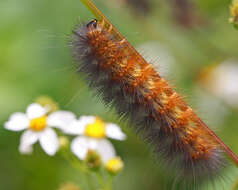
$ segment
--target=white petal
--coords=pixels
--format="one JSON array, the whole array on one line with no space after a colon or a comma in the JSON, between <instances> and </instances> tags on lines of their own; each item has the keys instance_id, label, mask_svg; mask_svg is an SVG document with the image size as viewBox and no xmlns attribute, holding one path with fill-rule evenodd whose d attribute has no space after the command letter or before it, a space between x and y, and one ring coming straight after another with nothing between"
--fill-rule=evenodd
<instances>
[{"instance_id":1,"label":"white petal","mask_svg":"<svg viewBox=\"0 0 238 190\"><path fill-rule=\"evenodd\" d=\"M32 152L32 145L37 142L37 141L39 138L39 133L29 130L26 130L22 135L20 141L19 151L24 154L28 154Z\"/></svg>"},{"instance_id":2,"label":"white petal","mask_svg":"<svg viewBox=\"0 0 238 190\"><path fill-rule=\"evenodd\" d=\"M14 131L19 131L25 129L29 126L29 120L25 114L24 113L20 113L18 112L13 114L12 114L9 119L4 125L6 129Z\"/></svg>"},{"instance_id":3,"label":"white petal","mask_svg":"<svg viewBox=\"0 0 238 190\"><path fill-rule=\"evenodd\" d=\"M113 139L120 140L124 140L126 139L126 135L122 132L121 128L115 124L110 123L106 125L106 133L107 137L109 137Z\"/></svg>"},{"instance_id":4,"label":"white petal","mask_svg":"<svg viewBox=\"0 0 238 190\"><path fill-rule=\"evenodd\" d=\"M105 139L101 139L103 140L98 140L97 147L96 149L100 155L103 162L103 163L107 163L107 161L116 156L116 154L115 150L113 146L110 142L111 141L109 141Z\"/></svg>"},{"instance_id":5,"label":"white petal","mask_svg":"<svg viewBox=\"0 0 238 190\"><path fill-rule=\"evenodd\" d=\"M85 130L86 125L87 125L94 122L95 121L95 117L93 116L82 116L77 120L73 121L68 127L64 127L64 129L63 129L65 133L73 135L83 135Z\"/></svg>"},{"instance_id":6,"label":"white petal","mask_svg":"<svg viewBox=\"0 0 238 190\"><path fill-rule=\"evenodd\" d=\"M32 145L26 146L25 146L21 144L19 146L19 152L21 152L23 154L31 154L33 150L33 149Z\"/></svg>"},{"instance_id":7,"label":"white petal","mask_svg":"<svg viewBox=\"0 0 238 190\"><path fill-rule=\"evenodd\" d=\"M72 121L67 127L62 128L65 133L73 135L83 135L85 130L85 125L80 122L79 120L74 120L76 121Z\"/></svg>"},{"instance_id":8,"label":"white petal","mask_svg":"<svg viewBox=\"0 0 238 190\"><path fill-rule=\"evenodd\" d=\"M84 126L94 122L96 118L95 116L81 116L79 119L80 125L84 125Z\"/></svg>"},{"instance_id":9,"label":"white petal","mask_svg":"<svg viewBox=\"0 0 238 190\"><path fill-rule=\"evenodd\" d=\"M52 156L53 155L56 153L59 147L59 143L58 138L56 133L53 129L49 128L47 128L42 132L41 132L39 140L42 147L47 154Z\"/></svg>"},{"instance_id":10,"label":"white petal","mask_svg":"<svg viewBox=\"0 0 238 190\"><path fill-rule=\"evenodd\" d=\"M76 120L76 117L72 112L68 111L57 111L49 115L47 119L47 123L49 126L58 127L62 129L67 128L68 126L72 121Z\"/></svg>"},{"instance_id":11,"label":"white petal","mask_svg":"<svg viewBox=\"0 0 238 190\"><path fill-rule=\"evenodd\" d=\"M34 104L30 104L27 108L27 109L26 113L29 119L37 118L42 116L46 114L47 112L47 110L39 104L37 103L32 103Z\"/></svg>"},{"instance_id":12,"label":"white petal","mask_svg":"<svg viewBox=\"0 0 238 190\"><path fill-rule=\"evenodd\" d=\"M74 139L73 140L71 144L71 149L72 151L79 159L84 160L87 154L89 149L91 150L95 150L97 147L97 145L98 141L94 139L82 136L83 137L77 137Z\"/></svg>"}]
</instances>

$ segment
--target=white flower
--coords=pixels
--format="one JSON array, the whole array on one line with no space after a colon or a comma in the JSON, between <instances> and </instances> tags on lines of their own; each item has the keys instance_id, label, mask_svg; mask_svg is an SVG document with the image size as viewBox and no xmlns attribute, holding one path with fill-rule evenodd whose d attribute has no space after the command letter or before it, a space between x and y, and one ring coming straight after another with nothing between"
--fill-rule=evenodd
<instances>
[{"instance_id":1,"label":"white flower","mask_svg":"<svg viewBox=\"0 0 238 190\"><path fill-rule=\"evenodd\" d=\"M145 57L146 61L150 63L152 62L153 63L153 67L159 72L162 77L175 76L177 76L179 71L179 68L176 67L176 64L175 59L168 47L167 47L163 44L159 42L150 41L145 43L144 43L139 46L138 47L139 52L142 52Z\"/></svg>"},{"instance_id":2,"label":"white flower","mask_svg":"<svg viewBox=\"0 0 238 190\"><path fill-rule=\"evenodd\" d=\"M31 153L32 151L32 145L38 141L44 150L48 155L54 155L57 151L59 147L59 143L58 138L56 132L49 127L56 127L62 129L69 123L75 120L75 116L72 112L66 111L58 111L54 112L47 116L47 109L36 103L34 103L29 105L25 113L20 113L18 112L11 115L9 119L5 124L6 129L14 131L18 131L25 130L22 135L20 141L19 151L24 154Z\"/></svg>"},{"instance_id":3,"label":"white flower","mask_svg":"<svg viewBox=\"0 0 238 190\"><path fill-rule=\"evenodd\" d=\"M71 144L71 149L74 154L82 160L84 160L86 157L89 151L96 151L100 156L104 164L105 164L111 159L117 156L116 155L113 145L105 138L107 137L118 140L124 140L127 136L121 131L120 127L115 124L110 123L106 123L97 117L91 116L83 116L78 119L74 121L66 128L64 128L64 131L69 134L76 135L80 135L74 139Z\"/></svg>"},{"instance_id":4,"label":"white flower","mask_svg":"<svg viewBox=\"0 0 238 190\"><path fill-rule=\"evenodd\" d=\"M83 116L78 119L74 121L66 128L64 128L64 131L69 134L76 135L82 135L93 138L100 139L108 137L113 139L120 140L124 140L126 139L126 135L122 132L120 127L115 124L111 123L105 123L100 119L98 117L90 116Z\"/></svg>"},{"instance_id":5,"label":"white flower","mask_svg":"<svg viewBox=\"0 0 238 190\"><path fill-rule=\"evenodd\" d=\"M228 104L233 107L237 108L238 106L238 62L234 60L226 60L221 64L215 67L209 68L208 68L203 79L203 85L210 91L222 99Z\"/></svg>"},{"instance_id":6,"label":"white flower","mask_svg":"<svg viewBox=\"0 0 238 190\"><path fill-rule=\"evenodd\" d=\"M82 136L81 136L74 138L71 144L71 148L72 152L80 159L84 161L89 151L95 151L99 154L101 159L102 159L102 162L106 164L107 162L108 161L116 156L116 153L112 144L106 139L96 139L88 137Z\"/></svg>"},{"instance_id":7,"label":"white flower","mask_svg":"<svg viewBox=\"0 0 238 190\"><path fill-rule=\"evenodd\" d=\"M97 139L89 137L82 136L78 137L77 137L72 141L71 146L72 151L79 159L84 160L90 159L90 157L96 153L99 157L102 162L103 166L107 169L107 171L113 174L117 174L118 173L122 170L123 166L123 164L122 160L118 157L117 156L114 148L110 141L106 139ZM98 163L99 162L96 162L96 167Z\"/></svg>"}]
</instances>

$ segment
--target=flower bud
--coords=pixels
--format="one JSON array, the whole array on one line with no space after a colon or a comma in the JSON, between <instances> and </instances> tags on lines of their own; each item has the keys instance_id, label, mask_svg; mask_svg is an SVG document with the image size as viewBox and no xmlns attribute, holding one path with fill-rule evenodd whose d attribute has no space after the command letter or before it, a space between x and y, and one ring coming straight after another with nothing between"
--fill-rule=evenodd
<instances>
[{"instance_id":1,"label":"flower bud","mask_svg":"<svg viewBox=\"0 0 238 190\"><path fill-rule=\"evenodd\" d=\"M123 168L124 166L123 161L118 157L117 157L110 159L106 164L106 169L110 174L115 175L119 173Z\"/></svg>"},{"instance_id":2,"label":"flower bud","mask_svg":"<svg viewBox=\"0 0 238 190\"><path fill-rule=\"evenodd\" d=\"M58 103L56 102L51 98L47 96L41 96L36 99L36 103L38 103L44 107L45 107L47 108L49 113L57 111L59 108Z\"/></svg>"},{"instance_id":3,"label":"flower bud","mask_svg":"<svg viewBox=\"0 0 238 190\"><path fill-rule=\"evenodd\" d=\"M66 183L62 185L61 185L59 189L57 190L80 190L80 188L74 184L70 183Z\"/></svg>"},{"instance_id":4,"label":"flower bud","mask_svg":"<svg viewBox=\"0 0 238 190\"><path fill-rule=\"evenodd\" d=\"M238 0L233 0L231 5L230 8L230 16L231 14L230 20L229 18L230 23L234 24L235 27L238 28Z\"/></svg>"},{"instance_id":5,"label":"flower bud","mask_svg":"<svg viewBox=\"0 0 238 190\"><path fill-rule=\"evenodd\" d=\"M96 170L99 169L102 164L101 158L99 154L95 151L91 150L88 150L87 157L86 155L85 161L87 165L90 169Z\"/></svg>"},{"instance_id":6,"label":"flower bud","mask_svg":"<svg viewBox=\"0 0 238 190\"><path fill-rule=\"evenodd\" d=\"M69 141L67 137L65 136L60 136L59 139L59 144L61 149L68 148L69 146Z\"/></svg>"}]
</instances>

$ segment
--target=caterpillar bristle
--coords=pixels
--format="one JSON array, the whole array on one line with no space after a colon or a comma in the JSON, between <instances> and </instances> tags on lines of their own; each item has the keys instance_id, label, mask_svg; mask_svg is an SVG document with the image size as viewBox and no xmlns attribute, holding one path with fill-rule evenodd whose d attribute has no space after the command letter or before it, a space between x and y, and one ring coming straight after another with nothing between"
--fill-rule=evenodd
<instances>
[{"instance_id":1,"label":"caterpillar bristle","mask_svg":"<svg viewBox=\"0 0 238 190\"><path fill-rule=\"evenodd\" d=\"M79 27L73 32L72 43L75 57L78 63L79 71L85 75L89 83L106 104L114 106L117 110L120 116L128 118L132 124L153 146L156 152L164 161L167 167L176 169L177 173L176 177L194 184L194 189L198 181L203 181L209 179L214 179L226 165L223 152L223 148L214 136L214 134L207 129L206 126L196 114L191 107L188 106L183 99L157 72L152 65L146 62L131 46L125 38L118 38L118 35L113 32L115 30L112 26L106 27L104 21L93 20L87 24Z\"/></svg>"}]
</instances>

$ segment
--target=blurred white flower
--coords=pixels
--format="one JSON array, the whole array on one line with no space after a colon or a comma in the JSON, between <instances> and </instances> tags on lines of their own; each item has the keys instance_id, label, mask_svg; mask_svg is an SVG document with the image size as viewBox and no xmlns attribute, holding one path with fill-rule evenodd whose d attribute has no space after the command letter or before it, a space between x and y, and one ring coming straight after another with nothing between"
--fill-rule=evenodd
<instances>
[{"instance_id":1,"label":"blurred white flower","mask_svg":"<svg viewBox=\"0 0 238 190\"><path fill-rule=\"evenodd\" d=\"M11 115L9 119L5 124L6 129L14 131L18 131L25 130L22 135L20 141L19 151L24 154L28 154L32 152L32 145L38 141L39 141L41 146L45 152L49 155L54 155L57 151L59 147L59 143L58 138L56 132L49 127L54 127L62 129L71 122L75 120L75 116L72 112L66 111L58 111L54 112L47 116L47 109L36 103L32 103L27 108L26 113L22 113L18 112Z\"/></svg>"},{"instance_id":2,"label":"blurred white flower","mask_svg":"<svg viewBox=\"0 0 238 190\"><path fill-rule=\"evenodd\" d=\"M197 109L196 109L201 117L202 118L206 121L209 126L214 126L219 127L223 126L225 120L229 113L227 107L221 99L216 97L210 93L209 93L202 88L200 88L197 86L194 90L195 100L194 104Z\"/></svg>"},{"instance_id":3,"label":"blurred white flower","mask_svg":"<svg viewBox=\"0 0 238 190\"><path fill-rule=\"evenodd\" d=\"M74 138L71 144L71 148L72 152L80 159L84 161L90 151L94 151L98 153L103 163L105 164L111 159L116 156L116 153L114 148L110 141L106 139L97 139L84 136L81 136Z\"/></svg>"},{"instance_id":4,"label":"blurred white flower","mask_svg":"<svg viewBox=\"0 0 238 190\"><path fill-rule=\"evenodd\" d=\"M82 135L93 138L98 139L106 138L107 137L118 140L124 140L126 139L126 135L122 132L120 127L118 125L111 123L107 123L103 122L100 118L93 116L82 116L77 120L73 121L67 128L64 128L65 133L71 134L74 135Z\"/></svg>"},{"instance_id":5,"label":"blurred white flower","mask_svg":"<svg viewBox=\"0 0 238 190\"><path fill-rule=\"evenodd\" d=\"M176 76L177 76L178 68L176 68L176 63L175 59L172 54L167 47L159 42L147 42L143 44L142 44L137 48L142 54L146 60L147 62L152 63L154 67L162 77L167 77L172 75L174 76L176 72Z\"/></svg>"},{"instance_id":6,"label":"blurred white flower","mask_svg":"<svg viewBox=\"0 0 238 190\"><path fill-rule=\"evenodd\" d=\"M121 131L120 127L115 124L111 123L105 123L100 119L98 117L90 116L82 116L77 120L73 121L68 127L64 129L65 132L69 134L76 135L80 135L74 139L71 144L71 149L74 154L82 160L86 160L85 159L89 151L96 151L100 156L104 164L106 164L108 160L109 160L115 157L116 155L113 145L105 138L107 137L118 140L124 140L126 139L126 135Z\"/></svg>"},{"instance_id":7,"label":"blurred white flower","mask_svg":"<svg viewBox=\"0 0 238 190\"><path fill-rule=\"evenodd\" d=\"M233 60L228 60L215 67L209 68L205 71L205 74L203 74L202 83L206 88L224 101L231 106L234 107L238 108L238 62L237 62Z\"/></svg>"}]
</instances>

